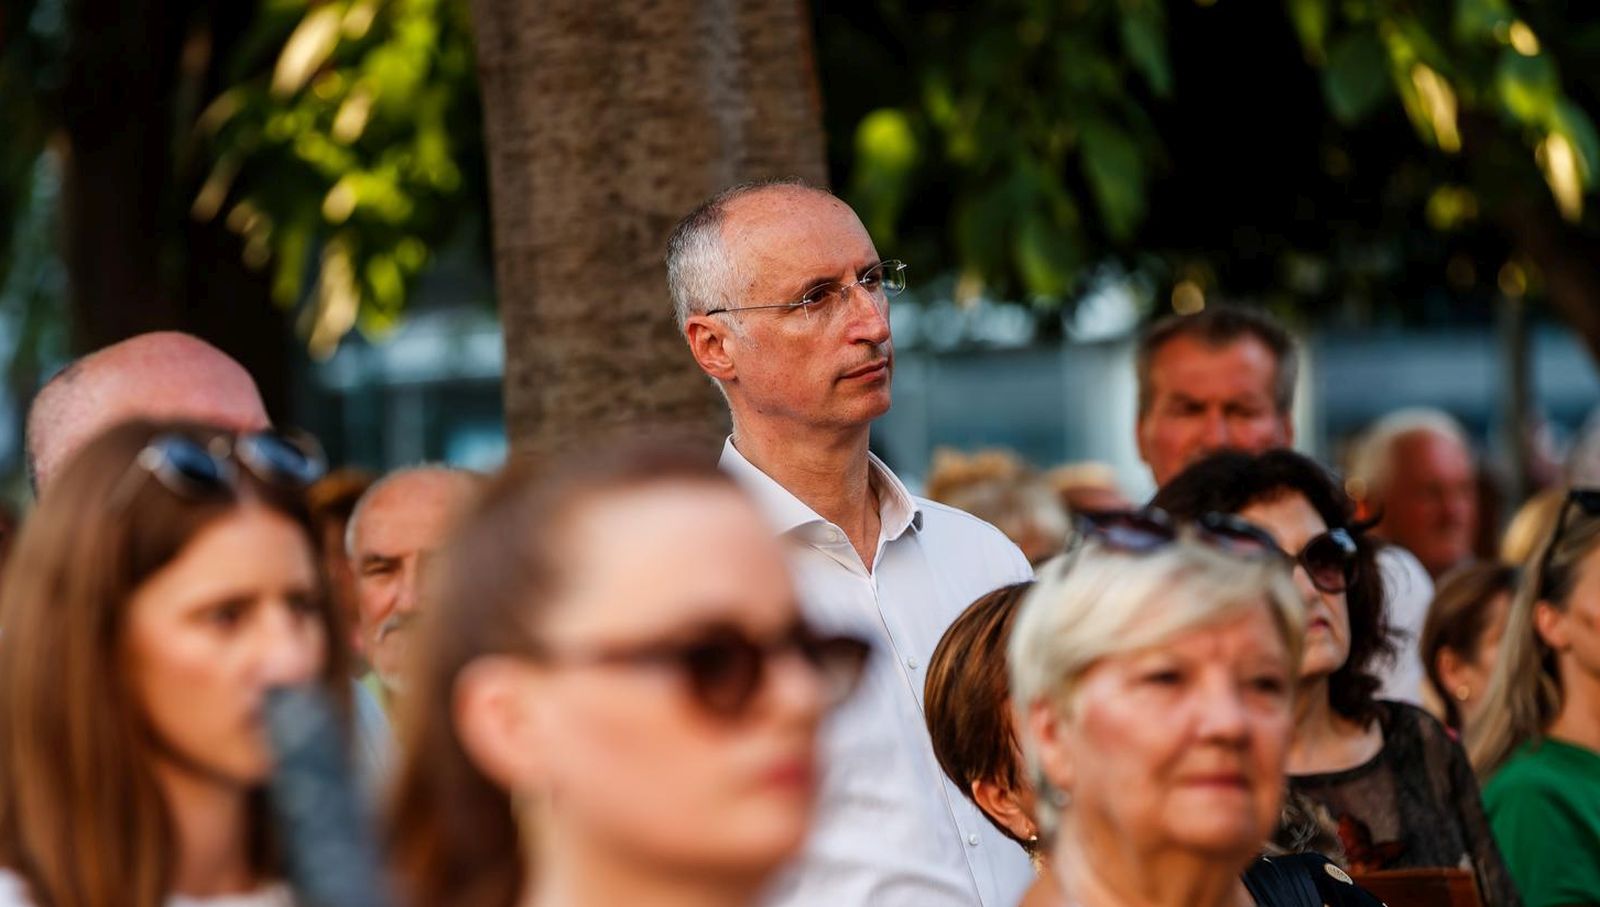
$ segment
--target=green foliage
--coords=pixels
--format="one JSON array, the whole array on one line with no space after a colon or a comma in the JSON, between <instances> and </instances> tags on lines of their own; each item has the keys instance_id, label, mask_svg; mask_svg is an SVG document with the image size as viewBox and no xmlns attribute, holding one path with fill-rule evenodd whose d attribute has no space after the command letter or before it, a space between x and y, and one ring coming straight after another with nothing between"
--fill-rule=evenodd
<instances>
[{"instance_id":1,"label":"green foliage","mask_svg":"<svg viewBox=\"0 0 1600 907\"><path fill-rule=\"evenodd\" d=\"M300 320L314 354L328 354L351 327L384 330L398 318L416 279L439 246L458 234L464 219L481 218L484 181L481 130L468 13L462 0L335 0L267 0L236 64L236 82L208 104L195 127L210 149L213 170L191 206L196 218L221 218L245 239L246 262L271 269L273 294L282 306L297 305L313 281L316 289Z\"/></svg>"}]
</instances>

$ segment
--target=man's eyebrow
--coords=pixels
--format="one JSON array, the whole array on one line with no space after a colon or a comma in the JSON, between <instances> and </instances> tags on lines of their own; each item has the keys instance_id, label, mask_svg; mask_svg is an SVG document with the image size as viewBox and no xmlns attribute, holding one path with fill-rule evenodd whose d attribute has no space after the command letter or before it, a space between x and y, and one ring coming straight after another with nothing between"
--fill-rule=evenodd
<instances>
[{"instance_id":1,"label":"man's eyebrow","mask_svg":"<svg viewBox=\"0 0 1600 907\"><path fill-rule=\"evenodd\" d=\"M396 562L400 560L400 556L377 553L363 553L358 560L359 564L363 566L378 564L384 564Z\"/></svg>"},{"instance_id":2,"label":"man's eyebrow","mask_svg":"<svg viewBox=\"0 0 1600 907\"><path fill-rule=\"evenodd\" d=\"M796 301L812 290L820 286L839 283L837 278L831 274L815 276L803 282L797 282L792 293L786 294L787 298ZM882 260L875 258L855 271L857 280L867 271L882 264Z\"/></svg>"}]
</instances>

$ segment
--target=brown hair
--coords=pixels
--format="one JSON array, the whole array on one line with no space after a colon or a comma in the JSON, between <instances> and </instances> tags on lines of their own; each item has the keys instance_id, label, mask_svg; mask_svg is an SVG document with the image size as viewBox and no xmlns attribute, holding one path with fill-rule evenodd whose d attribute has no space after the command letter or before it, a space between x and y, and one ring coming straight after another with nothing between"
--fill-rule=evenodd
<instances>
[{"instance_id":1,"label":"brown hair","mask_svg":"<svg viewBox=\"0 0 1600 907\"><path fill-rule=\"evenodd\" d=\"M925 683L924 710L936 758L946 775L970 799L975 781L993 781L1015 791L1024 786L1018 741L1011 716L1009 678L1005 656L1008 640L1023 597L1033 585L1032 581L1006 585L975 600L947 629L931 656ZM985 812L986 817L1003 833L1026 848L1029 844Z\"/></svg>"},{"instance_id":2,"label":"brown hair","mask_svg":"<svg viewBox=\"0 0 1600 907\"><path fill-rule=\"evenodd\" d=\"M130 681L123 642L129 598L146 579L172 561L201 531L248 501L288 516L312 538L300 490L270 487L241 469L236 495L190 499L149 478L132 486L135 457L159 434L180 433L204 445L223 433L193 425L136 421L117 426L91 442L68 464L24 526L0 595L5 657L0 659L0 863L22 876L37 903L57 907L160 907L169 894L177 844L168 811L150 764L155 745ZM337 701L348 701L348 679L337 641L344 638L331 605L318 598L330 646L321 679ZM251 856L261 875L280 875L262 795L251 802Z\"/></svg>"},{"instance_id":3,"label":"brown hair","mask_svg":"<svg viewBox=\"0 0 1600 907\"><path fill-rule=\"evenodd\" d=\"M528 874L510 793L482 773L464 749L453 720L456 678L472 663L486 656L532 654L540 616L565 586L562 534L578 511L597 498L670 483L695 483L731 489L736 486L706 457L663 447L638 447L567 463L547 472L528 465L509 468L491 482L446 546L434 591L440 606L426 613L413 673L415 688L403 703L399 731L405 758L396 779L390 817L389 850L392 865L413 903L457 907L512 907L523 892Z\"/></svg>"},{"instance_id":4,"label":"brown hair","mask_svg":"<svg viewBox=\"0 0 1600 907\"><path fill-rule=\"evenodd\" d=\"M1428 681L1444 705L1447 726L1460 731L1461 716L1454 699L1439 673L1438 659L1442 650L1449 649L1468 659L1473 657L1488 627L1490 605L1497 596L1512 591L1516 583L1517 571L1503 564L1482 563L1468 565L1450 572L1440 581L1420 635L1419 647Z\"/></svg>"},{"instance_id":5,"label":"brown hair","mask_svg":"<svg viewBox=\"0 0 1600 907\"><path fill-rule=\"evenodd\" d=\"M1298 373L1298 354L1295 341L1285 328L1265 312L1230 306L1214 306L1192 315L1171 315L1153 324L1141 335L1136 350L1136 373L1138 384L1138 413L1142 418L1154 400L1150 373L1153 360L1162 347L1180 337L1191 337L1215 349L1246 339L1255 339L1264 345L1272 355L1276 363L1273 392L1275 406L1280 414L1290 414Z\"/></svg>"}]
</instances>

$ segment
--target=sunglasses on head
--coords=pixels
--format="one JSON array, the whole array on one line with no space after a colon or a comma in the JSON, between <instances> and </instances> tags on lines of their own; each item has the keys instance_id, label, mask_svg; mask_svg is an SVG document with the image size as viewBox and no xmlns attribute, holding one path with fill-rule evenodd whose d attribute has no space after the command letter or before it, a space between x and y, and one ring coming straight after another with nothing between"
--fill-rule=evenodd
<instances>
[{"instance_id":1,"label":"sunglasses on head","mask_svg":"<svg viewBox=\"0 0 1600 907\"><path fill-rule=\"evenodd\" d=\"M1331 529L1313 538L1297 553L1292 555L1282 549L1266 529L1233 514L1207 512L1187 525L1188 532L1199 542L1232 554L1249 557L1280 556L1300 565L1316 588L1330 594L1344 592L1353 578L1358 548L1353 536L1344 528ZM1078 516L1080 536L1112 549L1130 553L1148 553L1176 542L1184 536L1186 527L1161 508L1148 507L1138 510L1083 513Z\"/></svg>"},{"instance_id":2,"label":"sunglasses on head","mask_svg":"<svg viewBox=\"0 0 1600 907\"><path fill-rule=\"evenodd\" d=\"M663 666L681 674L695 703L709 714L722 720L735 720L744 716L764 686L773 660L794 655L802 660L822 683L825 707L832 707L844 701L856 687L871 650L871 644L854 636L819 633L800 620L778 636L759 640L735 625L711 625L687 639L581 650L558 650L540 646L532 656L537 660L553 665L630 667Z\"/></svg>"},{"instance_id":3,"label":"sunglasses on head","mask_svg":"<svg viewBox=\"0 0 1600 907\"><path fill-rule=\"evenodd\" d=\"M1539 568L1540 598L1548 598L1552 591L1551 587L1550 568L1553 555L1569 525L1568 515L1574 504L1588 517L1600 516L1600 489L1592 488L1573 488L1568 491L1560 509L1557 522L1541 558Z\"/></svg>"},{"instance_id":4,"label":"sunglasses on head","mask_svg":"<svg viewBox=\"0 0 1600 907\"><path fill-rule=\"evenodd\" d=\"M125 478L113 496L113 502L125 499L138 489L135 478L149 475L171 492L186 498L195 499L231 495L237 491L240 467L264 484L283 487L303 487L319 479L326 470L326 461L318 444L309 435L272 431L260 431L235 436L221 435L204 444L180 433L167 433L152 438L134 459Z\"/></svg>"}]
</instances>

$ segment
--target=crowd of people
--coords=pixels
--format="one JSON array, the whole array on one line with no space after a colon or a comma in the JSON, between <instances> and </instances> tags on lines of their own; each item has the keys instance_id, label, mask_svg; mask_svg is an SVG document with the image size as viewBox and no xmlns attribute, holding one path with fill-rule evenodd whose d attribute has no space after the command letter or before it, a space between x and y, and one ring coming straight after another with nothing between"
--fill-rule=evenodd
<instances>
[{"instance_id":1,"label":"crowd of people","mask_svg":"<svg viewBox=\"0 0 1600 907\"><path fill-rule=\"evenodd\" d=\"M825 191L783 180L730 187L684 217L667 246L668 292L692 359L725 396L733 428L719 456L611 440L566 461L511 465L493 477L428 463L377 476L327 467L314 439L272 426L250 376L220 350L180 333L143 334L80 359L50 380L30 404L25 448L38 502L22 523L0 591L0 907L345 907L312 899L306 878L344 872L365 888L359 904L467 907L1014 907L1207 907L1404 904L1575 907L1600 904L1600 489L1554 489L1532 500L1485 558L1471 440L1443 413L1404 410L1377 423L1353 450L1345 475L1293 450L1297 344L1261 312L1217 307L1150 325L1137 348L1137 446L1160 490L1136 507L1094 463L1039 473L1004 452L941 458L921 498L868 448L870 424L890 408L894 353L888 313L908 266L882 257L852 209ZM306 789L280 783L288 747L269 716L281 689L312 692L344 728L334 766L310 766L368 808L332 834L376 841L380 864L370 877L295 838Z\"/></svg>"}]
</instances>

